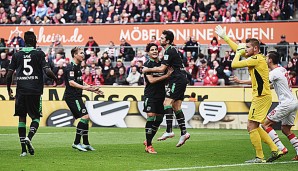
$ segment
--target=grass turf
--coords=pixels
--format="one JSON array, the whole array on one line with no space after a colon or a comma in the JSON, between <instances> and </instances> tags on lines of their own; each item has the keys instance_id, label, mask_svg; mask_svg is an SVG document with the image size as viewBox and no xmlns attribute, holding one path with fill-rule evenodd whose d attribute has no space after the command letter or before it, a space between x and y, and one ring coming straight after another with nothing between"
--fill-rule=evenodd
<instances>
[{"instance_id":1,"label":"grass turf","mask_svg":"<svg viewBox=\"0 0 298 171\"><path fill-rule=\"evenodd\" d=\"M161 135L164 129L160 129L153 141L153 145L158 154L154 155L145 153L143 143L145 138L144 129L130 128L90 128L89 137L91 144L97 151L80 152L71 148L75 133L75 127L67 128L40 127L32 142L35 148L35 156L19 157L21 149L17 132L17 127L0 127L0 137L1 141L0 150L0 170L20 170L29 171L40 170L44 171L63 170L109 170L113 171L156 170L160 170L164 169L171 170L179 170L179 168L185 170L250 170L288 170L296 170L298 162L290 162L291 158L295 156L295 152L292 146L284 135L279 131L277 131L283 143L287 146L289 153L272 164L266 164L246 165L243 161L254 158L255 153L250 142L248 134L245 130L224 130L202 129L189 129L191 137L181 148L174 147L179 140L179 129L173 129L176 134L174 138L161 142L156 141L157 137ZM270 150L264 143L263 146L265 156L269 158ZM298 135L298 130L294 132Z\"/></svg>"}]
</instances>

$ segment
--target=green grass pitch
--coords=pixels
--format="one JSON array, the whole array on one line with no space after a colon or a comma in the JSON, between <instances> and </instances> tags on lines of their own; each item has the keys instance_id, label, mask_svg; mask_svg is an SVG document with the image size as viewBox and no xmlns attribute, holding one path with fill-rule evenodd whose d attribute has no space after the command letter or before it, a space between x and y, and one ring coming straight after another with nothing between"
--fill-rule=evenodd
<instances>
[{"instance_id":1,"label":"green grass pitch","mask_svg":"<svg viewBox=\"0 0 298 171\"><path fill-rule=\"evenodd\" d=\"M228 171L233 170L242 171L247 170L251 171L258 170L287 170L285 171L297 170L298 166L298 162L292 162L291 159L295 154L293 147L282 133L278 131L281 139L288 148L289 153L272 164L245 164L243 161L254 158L254 151L250 142L248 134L245 130L224 130L202 129L188 129L192 137L180 148L174 147L178 141L180 132L178 129L174 129L176 137L160 142L156 141L156 138L161 135L164 129L160 129L153 142L153 145L158 154L148 154L144 152L143 142L145 138L144 129L136 128L90 128L89 136L91 144L97 151L80 152L71 148L74 137L75 127L67 128L40 127L32 142L35 148L35 156L18 157L21 151L17 131L17 127L0 127L0 170L3 171L42 171L65 170L70 171L74 170L125 171L158 170L162 171L175 170L223 170ZM270 154L270 149L263 143L264 154L267 158ZM294 132L298 135L298 130Z\"/></svg>"}]
</instances>

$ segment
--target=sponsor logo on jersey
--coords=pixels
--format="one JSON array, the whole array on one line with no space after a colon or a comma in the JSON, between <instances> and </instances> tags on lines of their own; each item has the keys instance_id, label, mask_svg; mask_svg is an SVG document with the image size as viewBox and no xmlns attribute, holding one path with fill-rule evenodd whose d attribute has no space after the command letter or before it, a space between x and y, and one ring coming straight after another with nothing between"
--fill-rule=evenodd
<instances>
[{"instance_id":1,"label":"sponsor logo on jersey","mask_svg":"<svg viewBox=\"0 0 298 171\"><path fill-rule=\"evenodd\" d=\"M73 77L74 77L74 71L70 71L70 76Z\"/></svg>"}]
</instances>

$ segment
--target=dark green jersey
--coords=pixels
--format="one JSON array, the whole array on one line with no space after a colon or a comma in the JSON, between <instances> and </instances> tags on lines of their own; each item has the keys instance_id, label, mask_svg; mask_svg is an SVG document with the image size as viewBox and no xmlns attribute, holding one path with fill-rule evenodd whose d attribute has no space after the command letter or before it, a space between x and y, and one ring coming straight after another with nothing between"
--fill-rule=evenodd
<instances>
[{"instance_id":1,"label":"dark green jersey","mask_svg":"<svg viewBox=\"0 0 298 171\"><path fill-rule=\"evenodd\" d=\"M144 92L144 96L147 98L160 99L165 97L165 80L164 80L154 83L153 84L148 81L147 75L151 75L154 77L159 77L163 75L164 75L164 73L152 72L147 72L149 73L145 73L145 78L146 86ZM150 59L145 62L144 66L150 68L159 67L161 64L161 62L155 62L154 60Z\"/></svg>"},{"instance_id":2,"label":"dark green jersey","mask_svg":"<svg viewBox=\"0 0 298 171\"><path fill-rule=\"evenodd\" d=\"M162 64L163 64L169 67L172 67L174 70L169 79L173 81L180 81L187 82L187 77L185 69L183 63L182 59L178 51L175 47L170 46L165 50L163 59Z\"/></svg>"},{"instance_id":3,"label":"dark green jersey","mask_svg":"<svg viewBox=\"0 0 298 171\"><path fill-rule=\"evenodd\" d=\"M9 67L9 70L14 71L16 70L17 88L17 93L23 94L26 95L39 95L43 94L43 86L44 88L43 79L43 68L47 68L48 66L45 60L45 53L42 51L37 50L32 47L25 47L20 51L16 53L13 54Z\"/></svg>"},{"instance_id":4,"label":"dark green jersey","mask_svg":"<svg viewBox=\"0 0 298 171\"><path fill-rule=\"evenodd\" d=\"M82 89L80 89L70 86L69 81L73 80L75 82L81 85L83 85L82 74L80 64L75 64L74 62L70 62L72 63L68 65L65 70L65 82L66 88L64 93L64 97L67 98L74 98L81 97L82 95Z\"/></svg>"}]
</instances>

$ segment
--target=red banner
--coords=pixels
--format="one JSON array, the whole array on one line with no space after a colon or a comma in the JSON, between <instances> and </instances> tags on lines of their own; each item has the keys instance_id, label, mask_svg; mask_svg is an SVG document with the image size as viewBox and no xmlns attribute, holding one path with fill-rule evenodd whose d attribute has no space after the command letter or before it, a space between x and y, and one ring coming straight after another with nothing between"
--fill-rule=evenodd
<instances>
[{"instance_id":1,"label":"red banner","mask_svg":"<svg viewBox=\"0 0 298 171\"><path fill-rule=\"evenodd\" d=\"M13 37L15 31L20 31L22 37L24 32L29 30L34 31L37 36L39 46L47 46L51 44L56 34L60 35L62 40L62 44L66 46L83 45L87 43L89 36L93 36L96 41L99 45L108 45L109 41L113 41L116 45L120 44L120 39L125 38L131 45L142 45L148 43L153 35L160 37L163 30L169 29L173 31L175 35L174 43L179 45L184 43L190 36L194 36L200 44L209 44L213 37L216 36L214 29L217 24L164 24L160 25L155 24L149 25L108 25L48 25L41 26L37 25L21 26L0 26L1 28L0 37L9 40ZM286 40L291 43L298 40L298 35L295 30L298 26L298 22L279 22L275 23L243 23L221 24L226 30L228 35L233 39L245 40L247 38L258 38L264 43L276 43L280 41L280 37L283 33L287 36Z\"/></svg>"}]
</instances>

